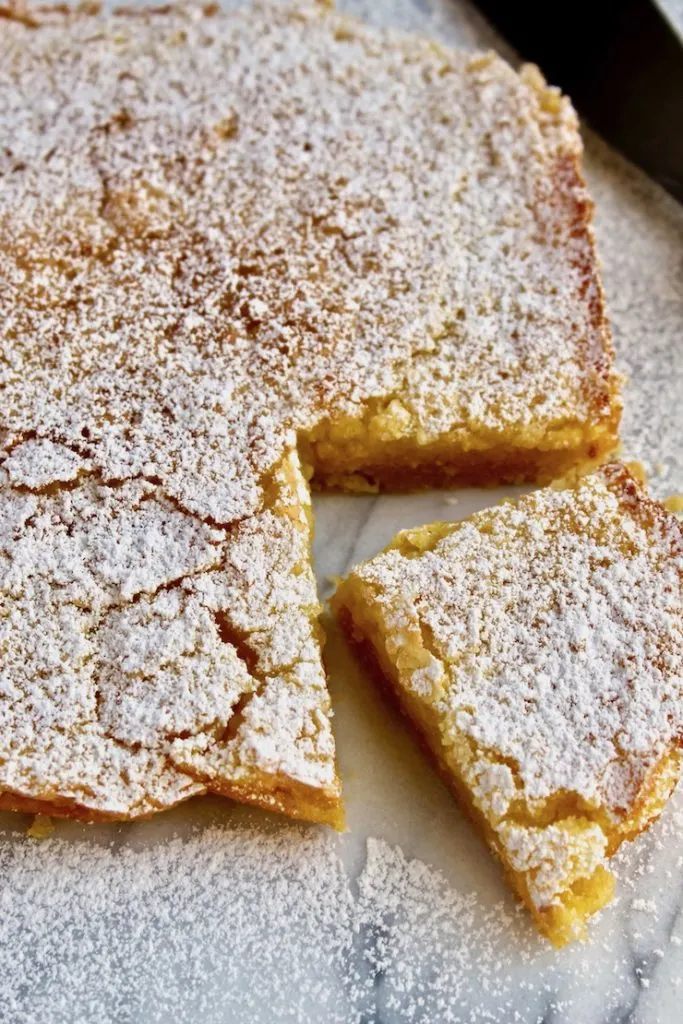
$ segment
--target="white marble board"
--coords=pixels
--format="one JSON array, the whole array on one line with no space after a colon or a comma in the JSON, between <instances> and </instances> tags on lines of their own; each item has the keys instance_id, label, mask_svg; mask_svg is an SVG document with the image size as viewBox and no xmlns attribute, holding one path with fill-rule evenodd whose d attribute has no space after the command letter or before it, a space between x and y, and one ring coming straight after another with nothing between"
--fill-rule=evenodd
<instances>
[{"instance_id":1,"label":"white marble board","mask_svg":"<svg viewBox=\"0 0 683 1024\"><path fill-rule=\"evenodd\" d=\"M619 898L593 923L591 943L553 952L535 934L503 885L501 874L444 788L424 762L397 716L377 697L330 620L327 655L349 831L338 837L313 826L302 827L216 799L197 800L149 822L91 827L59 822L49 840L26 839L27 816L0 814L0 1021L4 1024L146 1024L159 1021L177 1024L270 1024L277 1021L365 1024L442 1021L556 1024L679 1024L683 1019L683 793L677 794L660 824L619 857ZM683 209L587 132L586 171L597 206L598 240L620 367L629 375L623 431L626 456L640 459L650 468L652 489L660 496L683 491ZM317 496L315 560L323 597L332 592L329 579L380 549L398 529L442 518L461 518L511 492L469 491L402 496ZM340 5L373 21L421 31L468 48L501 44L471 7L453 0L353 0ZM683 27L683 3L666 4L672 20Z\"/></svg>"}]
</instances>

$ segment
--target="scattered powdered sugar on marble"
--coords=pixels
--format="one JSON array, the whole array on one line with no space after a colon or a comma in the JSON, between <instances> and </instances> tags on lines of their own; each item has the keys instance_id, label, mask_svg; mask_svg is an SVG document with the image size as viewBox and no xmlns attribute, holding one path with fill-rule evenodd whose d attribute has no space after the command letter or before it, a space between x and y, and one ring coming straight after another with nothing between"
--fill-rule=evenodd
<instances>
[{"instance_id":1,"label":"scattered powdered sugar on marble","mask_svg":"<svg viewBox=\"0 0 683 1024\"><path fill-rule=\"evenodd\" d=\"M141 851L98 847L85 840L73 843L50 839L38 845L3 841L0 857L6 886L2 897L0 1018L20 1024L46 1019L55 1024L78 1021L139 1021L149 1014L149 1020L198 1021L254 1020L259 1007L270 1007L271 1020L313 1020L316 1006L324 1020L346 1021L345 1011L333 1005L332 992L314 979L341 970L352 941L352 898L328 837L298 829L272 834L258 827L239 830L216 828ZM298 1003L281 986L281 975L301 981ZM49 898L43 881L50 876Z\"/></svg>"},{"instance_id":2,"label":"scattered powdered sugar on marble","mask_svg":"<svg viewBox=\"0 0 683 1024\"><path fill-rule=\"evenodd\" d=\"M586 1024L581 1002L587 983L600 987L604 1014L614 1013L630 995L650 986L657 993L661 972L674 970L679 947L659 932L668 912L663 878L655 879L650 925L663 954L646 964L638 956L637 929L623 922L634 948L625 947L604 913L598 941L609 970L601 971L589 946L555 953L541 943L523 914L507 899L498 902L453 888L438 871L380 840L369 839L365 865L356 883L343 866L343 841L317 829L245 819L229 824L205 823L184 835L138 847L134 835L120 848L116 830L94 842L74 826L59 826L71 836L33 841L17 833L1 835L0 868L3 879L0 922L0 1018L13 1024L172 1021L176 1024L268 1024L276 1020L318 1024L366 1024L385 1020L418 1024L506 1024L541 1020L552 1008L571 1024ZM673 816L649 837L652 850L638 848L643 870L656 868L657 844L680 843L680 828Z\"/></svg>"}]
</instances>

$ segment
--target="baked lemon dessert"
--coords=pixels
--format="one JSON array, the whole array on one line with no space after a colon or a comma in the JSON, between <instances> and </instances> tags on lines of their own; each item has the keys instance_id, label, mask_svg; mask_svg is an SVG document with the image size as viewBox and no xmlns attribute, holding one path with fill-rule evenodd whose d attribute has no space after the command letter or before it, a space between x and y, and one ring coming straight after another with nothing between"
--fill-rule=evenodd
<instances>
[{"instance_id":1,"label":"baked lemon dessert","mask_svg":"<svg viewBox=\"0 0 683 1024\"><path fill-rule=\"evenodd\" d=\"M93 8L4 8L0 46L0 723L0 806L94 819L140 817L207 790L339 826L342 816L310 550L309 484L354 489L548 478L571 467L588 468L615 446L620 404L595 257L576 118L569 104L531 68L518 75L496 56L451 53L425 40L364 27L317 5L222 13L213 5L99 13Z\"/></svg>"},{"instance_id":2,"label":"baked lemon dessert","mask_svg":"<svg viewBox=\"0 0 683 1024\"><path fill-rule=\"evenodd\" d=\"M564 489L548 488L475 515L460 523L439 523L400 533L383 553L356 568L340 586L332 602L352 640L376 670L432 754L442 774L502 862L511 887L530 910L540 930L558 946L584 934L586 919L612 898L614 883L606 862L624 840L634 837L659 815L679 777L683 731L683 525L648 496L622 465L613 463Z\"/></svg>"}]
</instances>

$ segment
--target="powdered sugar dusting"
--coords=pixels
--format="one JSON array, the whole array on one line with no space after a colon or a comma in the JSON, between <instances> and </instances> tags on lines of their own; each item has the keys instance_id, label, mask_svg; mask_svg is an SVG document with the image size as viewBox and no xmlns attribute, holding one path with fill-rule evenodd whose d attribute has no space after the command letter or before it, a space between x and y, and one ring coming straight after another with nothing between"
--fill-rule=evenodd
<instances>
[{"instance_id":1,"label":"powdered sugar dusting","mask_svg":"<svg viewBox=\"0 0 683 1024\"><path fill-rule=\"evenodd\" d=\"M208 525L167 501L154 483L132 479L109 487L90 477L76 487L18 492L0 521L0 586L3 599L0 635L3 651L2 786L12 792L49 800L55 793L100 814L127 815L160 809L212 786L214 779L240 779L250 767L283 775L335 792L334 749L329 720L329 705L314 623L318 605L309 559L308 523L296 497L297 461L292 458L274 478L275 512L294 503L294 517L265 512L229 532ZM249 700L240 729L229 739L223 732L239 700ZM12 452L14 472L21 465L27 479L36 480L19 455L29 442ZM250 658L246 658L228 625L244 638Z\"/></svg>"},{"instance_id":2,"label":"powdered sugar dusting","mask_svg":"<svg viewBox=\"0 0 683 1024\"><path fill-rule=\"evenodd\" d=\"M578 160L581 150L574 114L567 103L528 72L519 77L498 58L449 53L426 41L362 27L315 4L294 9L274 5L232 15L194 7L99 16L83 9L35 11L35 25L4 18L0 48L0 268L3 280L0 379L2 394L2 518L7 524L2 613L9 654L4 663L4 785L22 796L65 799L105 813L136 813L255 767L337 794L327 694L313 622L317 607L307 550L306 486L295 456L296 443L324 420L395 410L421 444L454 427L472 436L519 436L527 429L596 428L613 415L611 359ZM128 798L127 759L142 761ZM250 586L263 611L248 603Z\"/></svg>"},{"instance_id":3,"label":"powdered sugar dusting","mask_svg":"<svg viewBox=\"0 0 683 1024\"><path fill-rule=\"evenodd\" d=\"M4 461L3 466L8 475L8 482L15 487L20 486L32 489L38 489L46 487L53 483L69 482L77 479L79 475L90 469L90 461L66 446L46 439L38 440L32 439L16 446Z\"/></svg>"},{"instance_id":4,"label":"powdered sugar dusting","mask_svg":"<svg viewBox=\"0 0 683 1024\"><path fill-rule=\"evenodd\" d=\"M368 401L389 403L397 392L425 439L457 426L475 432L596 422L610 409L609 356L582 186L572 169L582 150L569 102L516 74L497 58L453 54L425 41L368 29L314 6L294 12L275 6L262 11L205 18L198 9L105 19L45 13L38 31L5 24L3 70L4 149L2 263L7 284L3 415L9 432L35 431L85 450L106 476L159 475L168 491L194 511L224 523L258 510L262 474L278 461L291 426L309 429L324 416L361 415Z\"/></svg>"},{"instance_id":5,"label":"powdered sugar dusting","mask_svg":"<svg viewBox=\"0 0 683 1024\"><path fill-rule=\"evenodd\" d=\"M637 492L619 467L614 465L587 478L573 489L540 491L458 525L424 554L406 558L397 545L355 571L374 588L390 633L388 645L398 653L404 638L427 628L435 682L426 689L423 670L416 673L415 691L445 714L448 730L469 736L482 748L513 761L522 789L508 793L533 807L557 792L570 792L618 817L633 807L650 772L671 745L680 741L683 662L683 548L679 523Z\"/></svg>"},{"instance_id":6,"label":"powdered sugar dusting","mask_svg":"<svg viewBox=\"0 0 683 1024\"><path fill-rule=\"evenodd\" d=\"M426 438L458 425L476 431L599 420L610 392L604 322L595 319L592 243L585 224L577 230L576 212L586 200L580 183L560 176L581 151L569 103L539 92L496 58L450 54L427 42L364 28L313 7L294 13L275 6L262 12L203 18L198 11L108 19L52 14L36 32L10 21L3 32L3 224L0 251L7 284L2 414L10 436L31 430L84 451L106 476L157 475L186 508L225 523L259 508L262 479L290 440L288 427L311 428L321 417L362 413L368 400L389 402L397 391Z\"/></svg>"}]
</instances>

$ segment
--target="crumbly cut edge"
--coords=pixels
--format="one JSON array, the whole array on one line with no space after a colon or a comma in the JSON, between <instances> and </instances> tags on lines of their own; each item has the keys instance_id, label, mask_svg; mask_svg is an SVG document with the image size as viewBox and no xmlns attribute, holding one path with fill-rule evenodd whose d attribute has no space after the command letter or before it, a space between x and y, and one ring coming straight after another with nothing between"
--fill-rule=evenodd
<instances>
[{"instance_id":1,"label":"crumbly cut edge","mask_svg":"<svg viewBox=\"0 0 683 1024\"><path fill-rule=\"evenodd\" d=\"M587 919L608 904L614 896L615 879L604 863L625 840L632 840L657 820L678 782L683 768L683 751L674 746L664 752L630 813L613 834L607 838L599 826L584 818L563 818L559 830L552 823L538 830L573 867L574 878L556 902L541 907L529 891L525 868L520 862L515 870L507 855L514 846L514 836L508 836L507 849L502 846L467 784L453 767L436 712L417 699L402 682L400 670L389 656L382 641L385 630L382 614L372 594L365 594L363 581L352 572L339 586L330 603L351 646L385 698L406 718L421 749L497 858L501 860L510 888L529 911L539 931L557 948L587 936ZM604 468L628 498L642 497L642 491L624 467L614 463ZM649 497L646 504L656 520L669 522L673 517ZM555 481L554 488L569 489L577 483L573 474L569 479ZM396 547L401 534L397 534L385 550Z\"/></svg>"},{"instance_id":2,"label":"crumbly cut edge","mask_svg":"<svg viewBox=\"0 0 683 1024\"><path fill-rule=\"evenodd\" d=\"M619 429L623 407L621 389L625 378L614 367L615 353L599 266L594 227L594 205L589 196L583 172L583 147L573 106L556 88L548 85L537 66L529 64L520 69L520 79L538 95L540 109L551 114L544 129L555 136L556 154L552 192L567 208L583 274L582 292L588 300L592 331L599 340L598 351L586 352L586 367L602 385L590 417L580 429L560 423L543 431L542 443L537 442L538 431L533 423L513 436L502 433L479 435L461 426L424 443L418 433L405 435L405 411L399 394L367 407L359 430L355 424L349 443L343 421L324 420L302 438L302 455L311 472L313 486L322 491L361 492L404 492L436 487L516 485L532 482L544 485L565 477L585 475L607 462L620 448ZM587 378L586 391L592 390Z\"/></svg>"}]
</instances>

